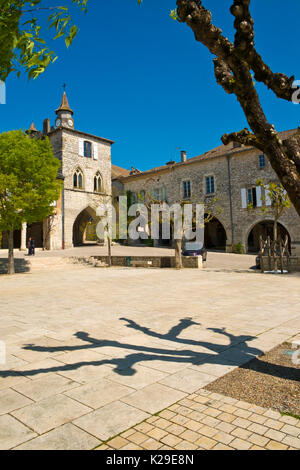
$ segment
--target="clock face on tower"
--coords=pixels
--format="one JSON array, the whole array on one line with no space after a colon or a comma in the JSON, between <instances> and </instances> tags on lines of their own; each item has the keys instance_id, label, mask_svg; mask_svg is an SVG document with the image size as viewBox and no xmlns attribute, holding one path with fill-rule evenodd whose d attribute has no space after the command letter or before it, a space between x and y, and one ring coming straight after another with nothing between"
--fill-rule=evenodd
<instances>
[{"instance_id":1,"label":"clock face on tower","mask_svg":"<svg viewBox=\"0 0 300 470\"><path fill-rule=\"evenodd\" d=\"M73 127L73 120L71 119L68 120L68 125L69 127Z\"/></svg>"},{"instance_id":2,"label":"clock face on tower","mask_svg":"<svg viewBox=\"0 0 300 470\"><path fill-rule=\"evenodd\" d=\"M55 127L59 127L61 124L61 120L60 119L56 119L55 125L57 126Z\"/></svg>"}]
</instances>

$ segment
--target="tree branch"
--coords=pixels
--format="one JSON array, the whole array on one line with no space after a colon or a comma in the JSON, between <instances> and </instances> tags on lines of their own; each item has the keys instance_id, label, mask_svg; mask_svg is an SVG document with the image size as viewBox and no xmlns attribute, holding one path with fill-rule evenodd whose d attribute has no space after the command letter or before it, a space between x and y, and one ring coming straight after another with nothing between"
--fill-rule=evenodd
<instances>
[{"instance_id":1,"label":"tree branch","mask_svg":"<svg viewBox=\"0 0 300 470\"><path fill-rule=\"evenodd\" d=\"M235 19L234 25L236 32L234 45L236 54L248 63L249 67L253 70L255 80L263 83L274 92L277 97L290 101L293 99L293 94L299 90L299 87L293 85L295 80L294 76L288 77L287 75L280 73L273 73L269 66L265 64L262 58L255 49L254 38L254 21L251 15L249 7L250 5L250 0L235 0L230 10Z\"/></svg>"},{"instance_id":2,"label":"tree branch","mask_svg":"<svg viewBox=\"0 0 300 470\"><path fill-rule=\"evenodd\" d=\"M285 152L289 159L293 161L296 167L299 174L300 174L300 127L299 127L295 134L284 141L283 144Z\"/></svg>"},{"instance_id":3,"label":"tree branch","mask_svg":"<svg viewBox=\"0 0 300 470\"><path fill-rule=\"evenodd\" d=\"M226 93L231 94L232 94L236 93L235 80L232 71L224 60L215 57L214 62L214 67L216 80L218 84L222 86Z\"/></svg>"},{"instance_id":4,"label":"tree branch","mask_svg":"<svg viewBox=\"0 0 300 470\"><path fill-rule=\"evenodd\" d=\"M230 134L224 134L221 139L224 145L228 145L231 142L236 142L242 145L249 146L253 146L260 149L261 150L263 150L263 144L259 141L255 135L250 132L247 128L245 128L239 132L235 132Z\"/></svg>"},{"instance_id":5,"label":"tree branch","mask_svg":"<svg viewBox=\"0 0 300 470\"><path fill-rule=\"evenodd\" d=\"M203 7L201 0L177 0L177 10L179 21L184 22L193 30L196 40L204 44L210 51L213 54L220 58L224 59L234 51L234 44L222 35L222 30L212 24L212 16L211 12Z\"/></svg>"}]
</instances>

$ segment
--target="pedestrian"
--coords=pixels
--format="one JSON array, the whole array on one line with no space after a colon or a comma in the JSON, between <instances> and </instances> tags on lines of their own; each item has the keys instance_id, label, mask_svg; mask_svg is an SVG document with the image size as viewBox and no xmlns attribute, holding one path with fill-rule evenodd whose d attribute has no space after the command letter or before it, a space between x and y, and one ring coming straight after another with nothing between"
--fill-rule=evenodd
<instances>
[{"instance_id":1,"label":"pedestrian","mask_svg":"<svg viewBox=\"0 0 300 470\"><path fill-rule=\"evenodd\" d=\"M29 238L28 241L27 245L28 251L28 256L32 255L31 254L31 240L33 239Z\"/></svg>"},{"instance_id":2,"label":"pedestrian","mask_svg":"<svg viewBox=\"0 0 300 470\"><path fill-rule=\"evenodd\" d=\"M32 240L31 236L28 241L28 256L34 256L35 254L35 242L33 238Z\"/></svg>"},{"instance_id":3,"label":"pedestrian","mask_svg":"<svg viewBox=\"0 0 300 470\"><path fill-rule=\"evenodd\" d=\"M31 238L30 241L30 253L33 257L35 254L35 243L34 239Z\"/></svg>"}]
</instances>

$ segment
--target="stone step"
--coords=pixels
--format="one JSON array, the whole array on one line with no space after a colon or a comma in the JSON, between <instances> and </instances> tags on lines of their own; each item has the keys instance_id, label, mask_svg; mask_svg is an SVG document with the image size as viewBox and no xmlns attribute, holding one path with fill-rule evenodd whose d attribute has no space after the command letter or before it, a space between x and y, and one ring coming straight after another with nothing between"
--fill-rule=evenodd
<instances>
[{"instance_id":1,"label":"stone step","mask_svg":"<svg viewBox=\"0 0 300 470\"><path fill-rule=\"evenodd\" d=\"M75 257L71 258L67 257L55 257L47 256L49 257L39 257L35 257L15 258L15 269L16 273L36 272L37 271L50 270L72 268L72 266L79 266L102 267L106 267L105 263L92 257ZM0 274L7 274L7 269L8 263L6 259L0 259Z\"/></svg>"}]
</instances>

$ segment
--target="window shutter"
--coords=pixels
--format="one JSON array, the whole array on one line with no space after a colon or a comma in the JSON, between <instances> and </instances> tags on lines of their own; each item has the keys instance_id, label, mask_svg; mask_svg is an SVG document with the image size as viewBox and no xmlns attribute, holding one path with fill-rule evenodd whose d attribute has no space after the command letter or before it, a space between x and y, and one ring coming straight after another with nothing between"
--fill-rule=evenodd
<instances>
[{"instance_id":1,"label":"window shutter","mask_svg":"<svg viewBox=\"0 0 300 470\"><path fill-rule=\"evenodd\" d=\"M272 201L269 194L269 186L266 186L265 191L265 202L266 206L270 206L272 205Z\"/></svg>"},{"instance_id":2,"label":"window shutter","mask_svg":"<svg viewBox=\"0 0 300 470\"><path fill-rule=\"evenodd\" d=\"M241 190L242 206L243 209L247 208L247 199L246 188L242 188Z\"/></svg>"},{"instance_id":3,"label":"window shutter","mask_svg":"<svg viewBox=\"0 0 300 470\"><path fill-rule=\"evenodd\" d=\"M81 139L79 139L79 156L84 156L84 141Z\"/></svg>"},{"instance_id":4,"label":"window shutter","mask_svg":"<svg viewBox=\"0 0 300 470\"><path fill-rule=\"evenodd\" d=\"M98 160L98 144L96 143L94 143L93 148L93 156L94 160Z\"/></svg>"},{"instance_id":5,"label":"window shutter","mask_svg":"<svg viewBox=\"0 0 300 470\"><path fill-rule=\"evenodd\" d=\"M162 190L162 201L166 201L166 189L163 185Z\"/></svg>"},{"instance_id":6,"label":"window shutter","mask_svg":"<svg viewBox=\"0 0 300 470\"><path fill-rule=\"evenodd\" d=\"M257 186L256 189L257 206L258 207L262 207L262 190L261 186Z\"/></svg>"}]
</instances>

